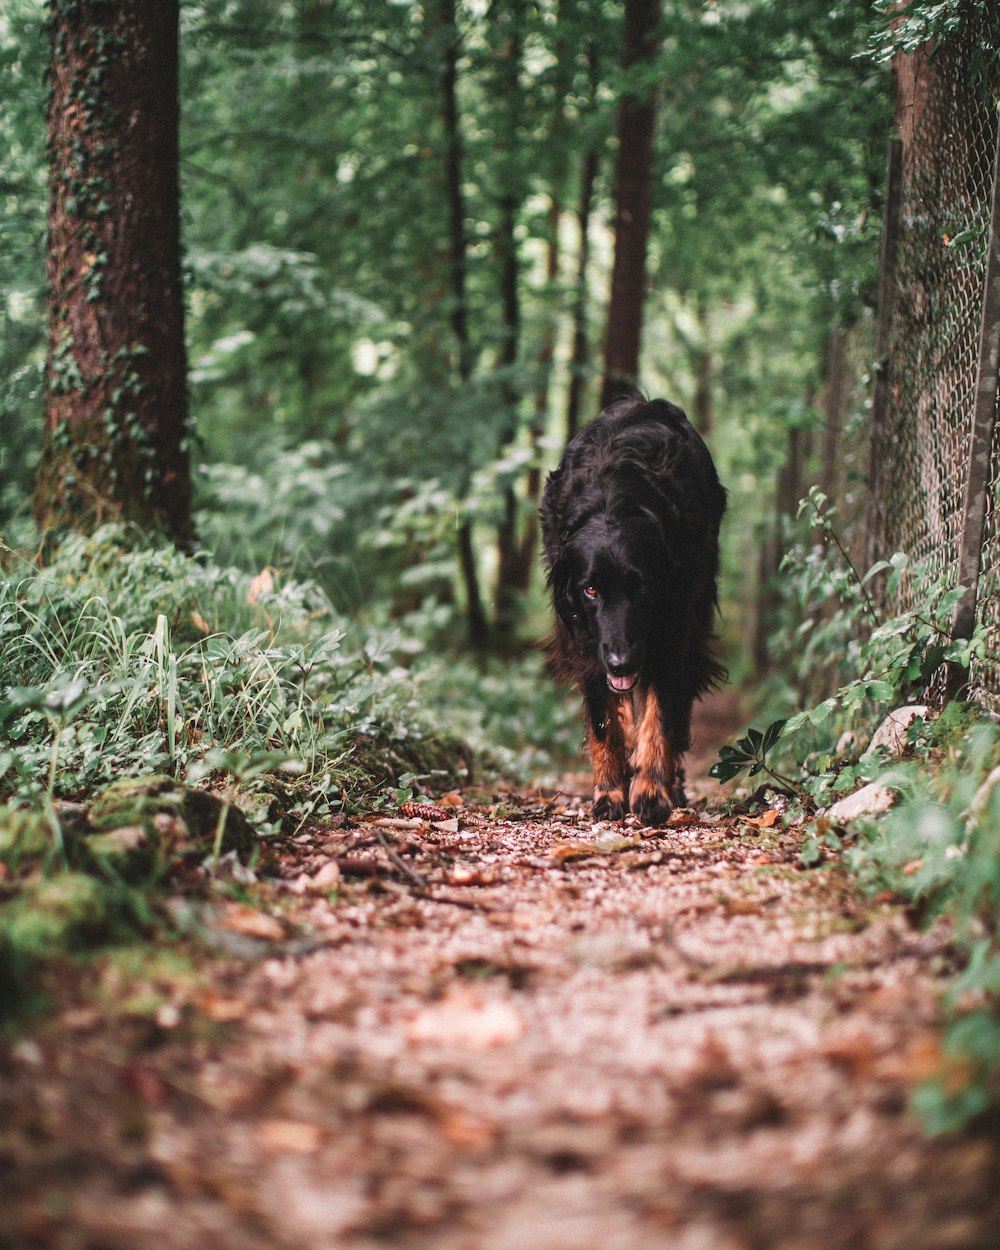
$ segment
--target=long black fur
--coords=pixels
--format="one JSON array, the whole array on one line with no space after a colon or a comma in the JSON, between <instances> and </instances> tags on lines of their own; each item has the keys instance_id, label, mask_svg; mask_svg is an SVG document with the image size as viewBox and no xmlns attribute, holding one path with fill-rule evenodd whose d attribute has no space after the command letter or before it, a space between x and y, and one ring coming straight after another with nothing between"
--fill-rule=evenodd
<instances>
[{"instance_id":1,"label":"long black fur","mask_svg":"<svg viewBox=\"0 0 1000 1250\"><path fill-rule=\"evenodd\" d=\"M632 394L614 402L568 444L559 467L548 477L541 507L544 554L557 622L549 650L559 676L574 681L583 695L588 741L595 770L595 818L622 818L630 808L648 824L663 823L674 805L685 802L681 757L689 745L692 702L725 675L713 652L713 624L717 601L718 535L726 500L707 447L678 406Z\"/></svg>"}]
</instances>

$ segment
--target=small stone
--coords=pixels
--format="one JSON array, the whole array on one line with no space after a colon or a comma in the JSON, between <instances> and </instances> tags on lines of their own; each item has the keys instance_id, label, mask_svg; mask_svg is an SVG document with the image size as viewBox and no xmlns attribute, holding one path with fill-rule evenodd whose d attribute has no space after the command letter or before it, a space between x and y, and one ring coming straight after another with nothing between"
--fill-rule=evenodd
<instances>
[{"instance_id":1,"label":"small stone","mask_svg":"<svg viewBox=\"0 0 1000 1250\"><path fill-rule=\"evenodd\" d=\"M893 711L885 718L876 731L861 758L868 758L878 750L884 750L893 758L900 758L905 752L907 745L907 730L914 720L927 717L929 709L926 705L909 705Z\"/></svg>"},{"instance_id":2,"label":"small stone","mask_svg":"<svg viewBox=\"0 0 1000 1250\"><path fill-rule=\"evenodd\" d=\"M843 826L862 816L877 816L889 811L895 801L895 794L880 782L872 782L835 803L827 812L827 817L832 824Z\"/></svg>"}]
</instances>

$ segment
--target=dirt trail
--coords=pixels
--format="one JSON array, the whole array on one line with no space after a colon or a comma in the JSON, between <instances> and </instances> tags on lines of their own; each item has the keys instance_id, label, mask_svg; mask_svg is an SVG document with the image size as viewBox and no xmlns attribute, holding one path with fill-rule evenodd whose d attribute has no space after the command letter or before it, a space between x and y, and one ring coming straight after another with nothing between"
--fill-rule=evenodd
<instances>
[{"instance_id":1,"label":"dirt trail","mask_svg":"<svg viewBox=\"0 0 1000 1250\"><path fill-rule=\"evenodd\" d=\"M950 959L946 930L916 931L896 905L859 899L834 865L803 872L797 831L713 816L680 820L662 832L592 824L578 798L532 798L450 809L447 821L395 826L368 822L312 831L282 853L283 884L251 888L255 908L233 906L213 922L220 953L192 980L164 971L157 1008L127 1000L134 986L121 960L107 964L36 1034L5 1049L0 1094L0 1246L78 1249L371 1250L772 1250L993 1250L1000 1245L1000 1151L985 1136L926 1141L905 1109L909 1091L937 1058L937 1001ZM336 898L308 887L333 857L341 866Z\"/></svg>"}]
</instances>

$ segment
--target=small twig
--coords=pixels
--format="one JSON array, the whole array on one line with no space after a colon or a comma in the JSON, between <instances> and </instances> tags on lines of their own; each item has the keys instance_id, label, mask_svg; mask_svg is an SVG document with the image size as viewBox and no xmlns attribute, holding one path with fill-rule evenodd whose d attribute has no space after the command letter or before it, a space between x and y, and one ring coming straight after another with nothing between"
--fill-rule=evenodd
<instances>
[{"instance_id":1,"label":"small twig","mask_svg":"<svg viewBox=\"0 0 1000 1250\"><path fill-rule=\"evenodd\" d=\"M450 905L472 911L493 911L494 909L483 903L467 899L460 899L445 895L435 894L425 890L413 890L412 895L423 900Z\"/></svg>"},{"instance_id":2,"label":"small twig","mask_svg":"<svg viewBox=\"0 0 1000 1250\"><path fill-rule=\"evenodd\" d=\"M410 867L394 849L380 830L376 830L379 842L393 865L402 872L405 876L422 890L426 890L428 886L427 880L419 873Z\"/></svg>"}]
</instances>

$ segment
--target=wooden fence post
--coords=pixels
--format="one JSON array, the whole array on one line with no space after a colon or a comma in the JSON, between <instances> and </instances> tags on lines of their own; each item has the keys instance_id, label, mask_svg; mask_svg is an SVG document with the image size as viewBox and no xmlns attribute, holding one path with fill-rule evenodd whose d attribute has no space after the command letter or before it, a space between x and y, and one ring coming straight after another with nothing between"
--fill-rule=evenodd
<instances>
[{"instance_id":1,"label":"wooden fence post","mask_svg":"<svg viewBox=\"0 0 1000 1250\"><path fill-rule=\"evenodd\" d=\"M998 134L994 171L988 254L984 284L983 310L972 423L968 456L968 467L958 559L957 581L966 591L955 610L952 623L952 638L970 639L975 626L986 507L991 471L991 458L1000 369L1000 138ZM964 679L964 673L952 671L949 675L949 691L953 693Z\"/></svg>"},{"instance_id":2,"label":"wooden fence post","mask_svg":"<svg viewBox=\"0 0 1000 1250\"><path fill-rule=\"evenodd\" d=\"M867 500L867 511L864 550L864 571L871 567L882 554L879 550L882 534L882 472L886 449L885 439L889 398L889 344L896 293L896 268L900 227L903 175L903 147L900 139L892 139L887 146L886 202L880 252L878 302L875 336Z\"/></svg>"}]
</instances>

